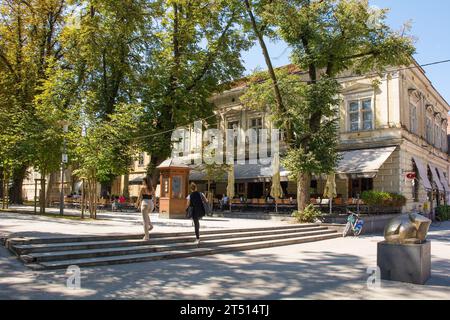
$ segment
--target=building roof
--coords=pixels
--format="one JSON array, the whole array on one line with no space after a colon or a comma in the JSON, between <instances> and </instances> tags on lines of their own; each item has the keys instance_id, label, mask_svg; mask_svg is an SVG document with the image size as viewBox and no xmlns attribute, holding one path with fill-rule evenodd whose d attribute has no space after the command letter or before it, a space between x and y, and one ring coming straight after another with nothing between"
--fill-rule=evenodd
<instances>
[{"instance_id":1,"label":"building roof","mask_svg":"<svg viewBox=\"0 0 450 320\"><path fill-rule=\"evenodd\" d=\"M177 160L173 158L169 158L161 163L157 168L168 168L172 167L177 168L189 168L189 166L183 163L181 162L183 161L177 161Z\"/></svg>"}]
</instances>

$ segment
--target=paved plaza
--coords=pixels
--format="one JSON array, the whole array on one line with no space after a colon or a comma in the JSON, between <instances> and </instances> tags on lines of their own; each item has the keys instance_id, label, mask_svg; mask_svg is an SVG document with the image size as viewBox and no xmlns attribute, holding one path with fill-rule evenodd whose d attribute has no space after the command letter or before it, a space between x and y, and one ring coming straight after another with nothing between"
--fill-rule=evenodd
<instances>
[{"instance_id":1,"label":"paved plaza","mask_svg":"<svg viewBox=\"0 0 450 320\"><path fill-rule=\"evenodd\" d=\"M0 247L0 299L450 299L450 222L431 227L430 238L432 242L432 277L425 286L383 281L380 288L367 287L367 269L376 267L376 245L383 239L381 235L366 236L358 238L342 238L304 244L200 257L88 268L81 268L81 289L71 289L66 287L67 276L64 270L32 272L7 251L4 247ZM20 236L45 236L119 234L141 234L141 218L139 213L103 212L99 214L99 221L81 221L23 214L0 212L0 234ZM201 222L203 230L262 227L289 223L260 220L213 218L208 217ZM190 221L159 219L157 215L152 215L156 232L194 231Z\"/></svg>"}]
</instances>

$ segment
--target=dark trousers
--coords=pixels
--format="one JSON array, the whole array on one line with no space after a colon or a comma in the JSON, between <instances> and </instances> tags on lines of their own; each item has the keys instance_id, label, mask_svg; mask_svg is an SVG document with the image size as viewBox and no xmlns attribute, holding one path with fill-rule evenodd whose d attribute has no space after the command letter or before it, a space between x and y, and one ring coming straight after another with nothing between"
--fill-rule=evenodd
<instances>
[{"instance_id":1,"label":"dark trousers","mask_svg":"<svg viewBox=\"0 0 450 320\"><path fill-rule=\"evenodd\" d=\"M200 227L199 221L199 217L194 215L192 219L193 219L195 230L196 238L199 239L200 237L199 229Z\"/></svg>"}]
</instances>

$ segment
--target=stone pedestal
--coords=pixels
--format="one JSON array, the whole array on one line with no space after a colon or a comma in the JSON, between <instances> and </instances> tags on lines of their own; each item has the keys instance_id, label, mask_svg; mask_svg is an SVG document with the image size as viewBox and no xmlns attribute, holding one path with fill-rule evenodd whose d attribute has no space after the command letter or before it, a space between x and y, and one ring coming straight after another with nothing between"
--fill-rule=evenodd
<instances>
[{"instance_id":1,"label":"stone pedestal","mask_svg":"<svg viewBox=\"0 0 450 320\"><path fill-rule=\"evenodd\" d=\"M393 244L385 242L379 242L377 250L377 264L381 271L381 279L386 280L403 282L423 285L427 282L431 275L431 243L428 241L422 244Z\"/></svg>"}]
</instances>

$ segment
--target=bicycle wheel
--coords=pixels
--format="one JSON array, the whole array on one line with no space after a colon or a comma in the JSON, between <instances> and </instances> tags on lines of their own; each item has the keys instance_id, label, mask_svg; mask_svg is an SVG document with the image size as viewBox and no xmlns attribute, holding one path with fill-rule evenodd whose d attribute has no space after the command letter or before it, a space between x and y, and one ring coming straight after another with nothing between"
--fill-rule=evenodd
<instances>
[{"instance_id":1,"label":"bicycle wheel","mask_svg":"<svg viewBox=\"0 0 450 320\"><path fill-rule=\"evenodd\" d=\"M351 225L349 221L346 225L342 235L344 236L342 237L346 237L350 231L351 229Z\"/></svg>"},{"instance_id":2,"label":"bicycle wheel","mask_svg":"<svg viewBox=\"0 0 450 320\"><path fill-rule=\"evenodd\" d=\"M354 235L357 237L361 234L362 230L362 228L358 228L354 230Z\"/></svg>"}]
</instances>

